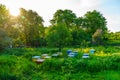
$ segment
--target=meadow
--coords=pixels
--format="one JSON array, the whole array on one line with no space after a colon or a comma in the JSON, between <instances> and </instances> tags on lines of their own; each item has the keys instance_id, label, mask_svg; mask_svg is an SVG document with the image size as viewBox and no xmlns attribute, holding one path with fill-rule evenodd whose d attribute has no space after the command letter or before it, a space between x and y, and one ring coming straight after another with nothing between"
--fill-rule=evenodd
<instances>
[{"instance_id":1,"label":"meadow","mask_svg":"<svg viewBox=\"0 0 120 80\"><path fill-rule=\"evenodd\" d=\"M32 56L38 55L39 56L42 54L46 53L50 55L51 55L59 50L56 48L20 48L6 49L0 52L0 80L119 80L120 78L120 47L118 46L113 46L115 47L109 46L110 47L104 46L101 46L97 47L79 48L63 48L62 51L63 54L60 56L53 58L47 59L41 64L36 64L36 63L32 61ZM85 50L87 50L91 49L92 48L96 49L94 54L90 54L90 58L86 59L83 59L82 56L83 55ZM78 51L78 55L76 57L72 58L68 57L67 54L67 49L76 50Z\"/></svg>"},{"instance_id":2,"label":"meadow","mask_svg":"<svg viewBox=\"0 0 120 80\"><path fill-rule=\"evenodd\" d=\"M44 23L45 21L43 17L36 11L31 9L27 9L23 7L19 7L19 15L14 16L10 14L10 10L6 5L2 4L0 4L0 80L120 80L120 31L116 32L113 32L109 30L110 25L108 25L109 21L101 12L93 9L89 11L82 9L86 12L81 16L73 12L74 10L67 9L63 9L59 8L57 11L57 7L53 13L52 11L51 19L46 21L49 21L49 25L45 25ZM36 6L42 10L44 10L43 7L42 7ZM96 51L93 53L90 52L91 49ZM73 52L68 53L71 49ZM81 9L80 11L79 9L80 13L81 15ZM112 25L115 26L117 25ZM49 56L44 56L47 55Z\"/></svg>"}]
</instances>

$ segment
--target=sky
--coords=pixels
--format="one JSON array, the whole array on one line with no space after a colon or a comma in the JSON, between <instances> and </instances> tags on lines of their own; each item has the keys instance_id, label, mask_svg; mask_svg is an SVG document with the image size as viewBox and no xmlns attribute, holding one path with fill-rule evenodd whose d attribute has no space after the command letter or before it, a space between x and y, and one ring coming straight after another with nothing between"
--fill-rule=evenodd
<instances>
[{"instance_id":1,"label":"sky","mask_svg":"<svg viewBox=\"0 0 120 80\"><path fill-rule=\"evenodd\" d=\"M19 8L23 8L27 10L31 9L32 10L37 12L44 20L45 21L44 24L46 26L50 25L49 21L53 18L53 14L57 11L55 10L62 9L69 9L73 11L73 13L74 13L79 17L83 16L87 11L91 11L96 10L100 12L107 20L107 24L108 30L112 31L110 32L115 32L120 31L120 0L0 0L0 4L3 4L4 5L13 12L15 13L16 12L14 11L19 12Z\"/></svg>"}]
</instances>

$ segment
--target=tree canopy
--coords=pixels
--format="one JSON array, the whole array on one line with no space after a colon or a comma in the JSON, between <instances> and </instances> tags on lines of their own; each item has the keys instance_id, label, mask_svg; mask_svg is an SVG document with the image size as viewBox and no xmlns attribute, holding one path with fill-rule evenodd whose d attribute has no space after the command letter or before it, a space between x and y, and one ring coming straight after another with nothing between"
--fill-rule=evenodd
<instances>
[{"instance_id":1,"label":"tree canopy","mask_svg":"<svg viewBox=\"0 0 120 80\"><path fill-rule=\"evenodd\" d=\"M84 16L84 27L86 27L89 33L90 32L92 34L96 32L97 29L102 29L103 31L103 32L107 30L107 25L106 27L107 22L105 18L106 17L102 17L104 16L99 12L95 10L91 11L88 11Z\"/></svg>"},{"instance_id":2,"label":"tree canopy","mask_svg":"<svg viewBox=\"0 0 120 80\"><path fill-rule=\"evenodd\" d=\"M71 39L71 37L70 32L69 32L67 27L66 24L62 23L57 25L56 25L49 28L49 31L47 37L48 45L56 47L58 47L61 52L61 50L62 48L70 43Z\"/></svg>"},{"instance_id":3,"label":"tree canopy","mask_svg":"<svg viewBox=\"0 0 120 80\"><path fill-rule=\"evenodd\" d=\"M61 23L65 23L67 27L72 27L73 26L76 19L77 18L75 13L74 13L70 10L67 9L63 10L60 9L56 11L54 15L52 20L50 20L51 24L54 25Z\"/></svg>"},{"instance_id":4,"label":"tree canopy","mask_svg":"<svg viewBox=\"0 0 120 80\"><path fill-rule=\"evenodd\" d=\"M38 46L40 42L39 41L42 36L43 38L44 30L43 21L42 17L41 17L35 12L31 10L28 10L28 11L22 8L20 10L21 14L19 16L19 21L21 26L22 24L24 36L26 45L31 46Z\"/></svg>"},{"instance_id":5,"label":"tree canopy","mask_svg":"<svg viewBox=\"0 0 120 80\"><path fill-rule=\"evenodd\" d=\"M0 4L0 28L6 28L4 27L8 24L5 22L9 21L9 16L10 18L9 14L9 10L5 7L7 6Z\"/></svg>"},{"instance_id":6,"label":"tree canopy","mask_svg":"<svg viewBox=\"0 0 120 80\"><path fill-rule=\"evenodd\" d=\"M51 25L46 27L43 25L44 21L42 17L36 12L32 10L27 10L23 8L20 8L20 14L16 17L10 15L8 10L5 5L0 4L0 21L1 35L3 34L5 33L5 35L9 41L8 41L9 43L4 43L1 41L0 45L1 44L8 44L8 47L10 44L14 47L16 47L22 45L32 47L50 46L57 47L60 49L65 46L71 46L80 45L84 43L93 42L98 42L102 41L108 37L104 36L107 34L107 25L106 27L107 22L104 16L99 12L95 10L86 12L87 13L83 16L81 16L77 17L75 13L68 9L62 10L60 9L55 12L52 19L50 21ZM5 39L1 36L0 35L0 39L2 40ZM102 30L102 33L99 33L99 30Z\"/></svg>"}]
</instances>

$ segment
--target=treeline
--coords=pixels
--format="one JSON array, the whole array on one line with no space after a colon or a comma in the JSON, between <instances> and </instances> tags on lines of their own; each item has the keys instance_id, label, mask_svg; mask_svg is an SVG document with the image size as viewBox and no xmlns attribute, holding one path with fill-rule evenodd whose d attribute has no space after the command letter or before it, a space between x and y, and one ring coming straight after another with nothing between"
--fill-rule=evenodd
<instances>
[{"instance_id":1,"label":"treeline","mask_svg":"<svg viewBox=\"0 0 120 80\"><path fill-rule=\"evenodd\" d=\"M86 14L85 15L81 17L77 17L75 13L74 13L70 10L67 9L63 10L60 9L55 12L52 20L50 20L51 25L49 26L45 26L43 25L44 21L40 15L36 12L32 10L27 10L23 8L20 8L20 14L16 17L10 15L9 10L10 9L7 9L5 5L0 4L0 45L1 49L5 47L20 47L24 46L31 47L41 47L46 46L59 47L60 49L65 46L79 46L98 45L104 45L109 38L110 36L110 34L108 38L108 34L107 25L106 27L107 22L104 16L99 12L95 10L86 12Z\"/></svg>"}]
</instances>

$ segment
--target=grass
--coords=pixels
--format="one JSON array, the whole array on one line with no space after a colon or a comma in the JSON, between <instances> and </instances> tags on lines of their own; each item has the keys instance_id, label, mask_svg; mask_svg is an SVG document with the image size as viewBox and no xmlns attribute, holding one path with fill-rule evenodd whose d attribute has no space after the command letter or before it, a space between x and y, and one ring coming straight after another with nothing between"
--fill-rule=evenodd
<instances>
[{"instance_id":1,"label":"grass","mask_svg":"<svg viewBox=\"0 0 120 80\"><path fill-rule=\"evenodd\" d=\"M65 54L63 56L46 60L45 61L43 64L37 65L36 63L32 62L32 56L36 55L40 55L44 53L48 53L50 55L53 53L57 52L58 49L56 48L25 48L7 49L0 52L0 80L119 80L120 78L120 53L120 47L105 47L99 46L101 47L95 47L94 48L96 50L95 54L92 55L91 54L89 59L82 59L82 55L84 52L85 48L65 48L61 51ZM68 49L75 50L76 50L79 52L77 57L73 58L69 58L67 57L66 53ZM90 49L94 47L87 48L89 50Z\"/></svg>"}]
</instances>

